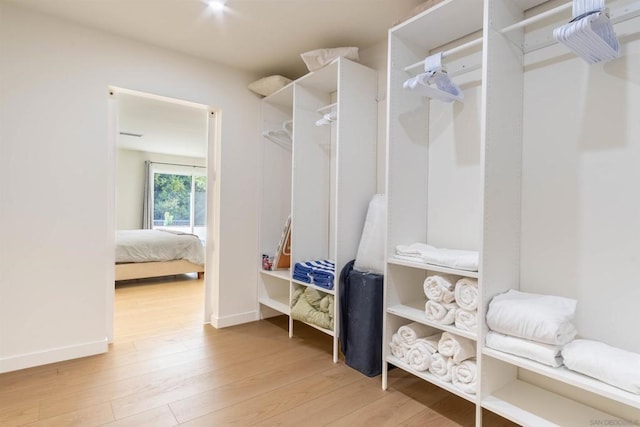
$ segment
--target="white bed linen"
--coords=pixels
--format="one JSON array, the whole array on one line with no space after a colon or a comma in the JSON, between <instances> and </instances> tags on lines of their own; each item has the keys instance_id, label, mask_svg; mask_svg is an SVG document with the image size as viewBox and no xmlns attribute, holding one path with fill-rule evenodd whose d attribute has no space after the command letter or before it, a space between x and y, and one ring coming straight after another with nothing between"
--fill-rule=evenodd
<instances>
[{"instance_id":1,"label":"white bed linen","mask_svg":"<svg viewBox=\"0 0 640 427\"><path fill-rule=\"evenodd\" d=\"M144 230L117 230L116 235L116 263L151 262L167 261L184 259L199 265L204 265L204 248L199 238L195 235L164 230L142 229Z\"/></svg>"}]
</instances>

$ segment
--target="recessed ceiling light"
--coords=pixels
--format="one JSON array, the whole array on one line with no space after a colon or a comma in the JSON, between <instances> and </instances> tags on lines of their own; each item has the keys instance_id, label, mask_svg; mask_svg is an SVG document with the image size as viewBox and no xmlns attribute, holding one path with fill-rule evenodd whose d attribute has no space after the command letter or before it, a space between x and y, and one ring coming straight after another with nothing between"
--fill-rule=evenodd
<instances>
[{"instance_id":1,"label":"recessed ceiling light","mask_svg":"<svg viewBox=\"0 0 640 427\"><path fill-rule=\"evenodd\" d=\"M226 5L226 0L208 0L208 6L213 10L217 12L223 11L225 9Z\"/></svg>"}]
</instances>

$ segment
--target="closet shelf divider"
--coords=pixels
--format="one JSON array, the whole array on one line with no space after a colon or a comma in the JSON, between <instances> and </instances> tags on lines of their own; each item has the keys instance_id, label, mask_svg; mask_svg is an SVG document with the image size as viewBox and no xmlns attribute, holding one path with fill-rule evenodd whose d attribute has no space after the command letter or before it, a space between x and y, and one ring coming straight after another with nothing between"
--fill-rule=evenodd
<instances>
[{"instance_id":1,"label":"closet shelf divider","mask_svg":"<svg viewBox=\"0 0 640 427\"><path fill-rule=\"evenodd\" d=\"M418 300L395 305L391 306L387 308L387 313L426 325L445 332L449 332L456 335L476 341L477 341L477 333L460 329L452 325L445 325L429 320L426 316L425 308L426 300L426 296L424 300Z\"/></svg>"}]
</instances>

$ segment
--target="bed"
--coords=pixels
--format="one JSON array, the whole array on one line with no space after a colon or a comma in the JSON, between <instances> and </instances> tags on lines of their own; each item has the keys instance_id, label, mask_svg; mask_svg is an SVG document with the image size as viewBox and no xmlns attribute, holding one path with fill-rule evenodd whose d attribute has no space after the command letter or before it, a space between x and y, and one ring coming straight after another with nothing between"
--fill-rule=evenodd
<instances>
[{"instance_id":1,"label":"bed","mask_svg":"<svg viewBox=\"0 0 640 427\"><path fill-rule=\"evenodd\" d=\"M173 230L159 229L146 229L142 230L117 230L116 235L116 254L115 281L165 276L197 272L200 279L204 273L204 248L198 236Z\"/></svg>"}]
</instances>

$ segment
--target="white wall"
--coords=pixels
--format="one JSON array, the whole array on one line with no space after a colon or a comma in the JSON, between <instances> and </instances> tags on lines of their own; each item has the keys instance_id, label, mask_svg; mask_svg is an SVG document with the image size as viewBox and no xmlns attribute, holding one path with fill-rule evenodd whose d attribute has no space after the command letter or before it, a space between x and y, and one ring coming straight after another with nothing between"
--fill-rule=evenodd
<instances>
[{"instance_id":1,"label":"white wall","mask_svg":"<svg viewBox=\"0 0 640 427\"><path fill-rule=\"evenodd\" d=\"M116 229L142 229L142 210L144 194L145 168L144 162L146 161L182 164L206 167L206 159L163 154L124 149L117 149L116 213Z\"/></svg>"},{"instance_id":2,"label":"white wall","mask_svg":"<svg viewBox=\"0 0 640 427\"><path fill-rule=\"evenodd\" d=\"M637 323L640 286L637 270L640 265L640 166L640 41L638 37L638 17L614 28L621 37L623 57L604 64L589 65L559 45L528 55L526 59L523 154L521 290L567 296L578 300L576 326L581 336L602 341L640 353L640 332L628 326Z\"/></svg>"},{"instance_id":3,"label":"white wall","mask_svg":"<svg viewBox=\"0 0 640 427\"><path fill-rule=\"evenodd\" d=\"M108 142L108 85L185 100L221 108L222 121L220 157L221 169L216 171L221 189L217 248L207 247L208 266L219 265L219 280L214 280L212 302L214 323L221 325L257 318L255 284L257 280L254 257L257 239L255 206L258 162L256 145L259 141L259 99L245 88L248 83L258 77L170 51L135 42L0 3L0 183L0 325L0 372L105 351L108 331L107 308L109 304L108 278L112 277L114 212L107 215L114 198L107 193L115 186L114 148L110 152Z\"/></svg>"}]
</instances>

